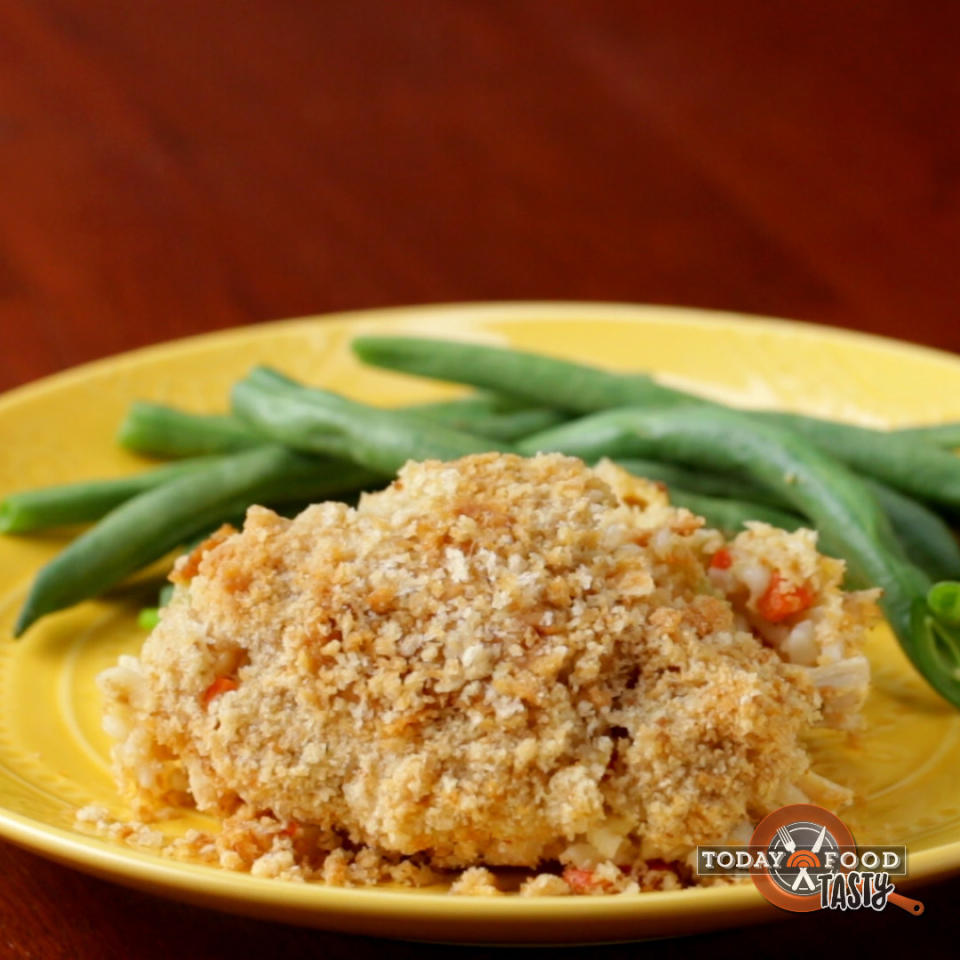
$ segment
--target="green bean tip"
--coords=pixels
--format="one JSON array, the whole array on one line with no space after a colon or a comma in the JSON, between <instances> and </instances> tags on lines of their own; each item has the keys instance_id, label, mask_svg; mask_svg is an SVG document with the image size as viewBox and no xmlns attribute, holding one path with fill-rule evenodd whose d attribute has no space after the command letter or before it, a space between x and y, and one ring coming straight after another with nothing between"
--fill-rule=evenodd
<instances>
[{"instance_id":1,"label":"green bean tip","mask_svg":"<svg viewBox=\"0 0 960 960\"><path fill-rule=\"evenodd\" d=\"M156 627L159 622L159 608L155 607L144 608L139 612L138 619L138 626L144 630L151 631Z\"/></svg>"},{"instance_id":2,"label":"green bean tip","mask_svg":"<svg viewBox=\"0 0 960 960\"><path fill-rule=\"evenodd\" d=\"M960 582L954 581L940 581L931 587L927 595L927 603L931 612L942 625L950 627L960 627Z\"/></svg>"}]
</instances>

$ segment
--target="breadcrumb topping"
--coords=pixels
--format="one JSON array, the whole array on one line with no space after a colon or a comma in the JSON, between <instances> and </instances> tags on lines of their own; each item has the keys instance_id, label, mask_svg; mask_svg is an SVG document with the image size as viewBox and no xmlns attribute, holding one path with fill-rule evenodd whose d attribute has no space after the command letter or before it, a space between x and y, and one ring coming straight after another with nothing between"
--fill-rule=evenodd
<instances>
[{"instance_id":1,"label":"breadcrumb topping","mask_svg":"<svg viewBox=\"0 0 960 960\"><path fill-rule=\"evenodd\" d=\"M447 463L408 463L387 490L364 496L355 509L341 503L315 504L290 521L262 507L250 507L242 532L223 530L176 565L174 595L138 658L126 657L100 677L118 784L141 822L182 804L225 818L222 834L181 839L171 852L266 876L354 885L389 880L418 886L456 877L451 892L538 895L620 893L694 883L688 860L696 844L737 839L772 808L804 798L839 806L850 794L811 771L802 735L816 724L853 728L870 679L861 636L875 615L875 592L844 593L842 562L818 555L814 532L787 533L759 523L729 542L688 511L670 506L664 489L605 462L592 469L570 457L482 454ZM522 868L520 880L505 887L496 868Z\"/></svg>"}]
</instances>

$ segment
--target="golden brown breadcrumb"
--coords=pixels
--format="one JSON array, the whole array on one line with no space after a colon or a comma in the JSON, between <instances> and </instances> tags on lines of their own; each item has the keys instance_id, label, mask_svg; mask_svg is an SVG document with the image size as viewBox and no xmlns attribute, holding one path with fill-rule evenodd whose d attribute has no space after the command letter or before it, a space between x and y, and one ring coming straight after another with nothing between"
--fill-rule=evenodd
<instances>
[{"instance_id":1,"label":"golden brown breadcrumb","mask_svg":"<svg viewBox=\"0 0 960 960\"><path fill-rule=\"evenodd\" d=\"M126 657L101 677L117 775L124 795L144 820L180 803L225 817L222 836L196 838L190 850L233 869L340 884L392 880L421 885L465 869L453 892L492 892L499 888L490 867L528 868L523 894L623 892L691 882L685 862L696 844L737 839L770 809L798 798L848 800L845 790L814 775L801 736L813 725L853 726L870 677L859 645L873 613L873 595L842 592L843 563L820 556L809 530L791 534L758 523L729 543L686 510L671 507L662 489L605 463L593 469L570 457L482 454L449 463L408 463L387 490L364 496L355 509L339 502L313 505L291 520L252 506L241 533L223 532L176 565L174 597L137 658Z\"/></svg>"}]
</instances>

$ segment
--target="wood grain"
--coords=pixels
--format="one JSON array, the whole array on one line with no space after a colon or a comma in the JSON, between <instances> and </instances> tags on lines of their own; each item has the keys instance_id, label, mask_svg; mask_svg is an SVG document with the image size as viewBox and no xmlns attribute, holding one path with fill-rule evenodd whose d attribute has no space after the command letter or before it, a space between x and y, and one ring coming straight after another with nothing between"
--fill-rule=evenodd
<instances>
[{"instance_id":1,"label":"wood grain","mask_svg":"<svg viewBox=\"0 0 960 960\"><path fill-rule=\"evenodd\" d=\"M954 120L960 80L956 51L960 5L935 2L858 4L684 0L655 4L621 0L406 0L243 0L136 0L0 0L0 389L143 343L272 318L386 304L509 298L571 298L677 303L810 319L960 350L960 129ZM304 956L381 953L385 946L272 926L170 904L103 884L6 846L0 848L0 957ZM776 934L778 953L808 952L877 936L896 947L953 942L947 923L960 883L920 892L929 907L922 921L902 916L804 918L802 927L757 930L642 949L665 957L698 946L717 956L762 952ZM440 949L394 945L397 956L438 953ZM633 956L637 948L613 948L610 956Z\"/></svg>"}]
</instances>

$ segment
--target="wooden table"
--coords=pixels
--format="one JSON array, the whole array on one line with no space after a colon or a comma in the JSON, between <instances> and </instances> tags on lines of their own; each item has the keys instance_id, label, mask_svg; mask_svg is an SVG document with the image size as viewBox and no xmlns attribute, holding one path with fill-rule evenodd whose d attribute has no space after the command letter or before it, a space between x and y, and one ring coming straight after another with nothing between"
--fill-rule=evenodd
<instances>
[{"instance_id":1,"label":"wooden table","mask_svg":"<svg viewBox=\"0 0 960 960\"><path fill-rule=\"evenodd\" d=\"M205 0L0 0L0 389L80 362L171 337L272 318L386 304L514 298L594 299L678 303L811 319L960 350L960 128L958 124L960 5L935 2L846 4L828 2L509 0ZM0 848L0 956L41 958L439 955L440 948L388 945L278 927L176 905L91 880L3 844ZM929 908L921 921L900 914L833 916L685 941L609 949L610 956L685 956L693 946L720 957L775 951L782 956L883 942L895 949L954 945L953 909L960 883L919 891Z\"/></svg>"}]
</instances>

